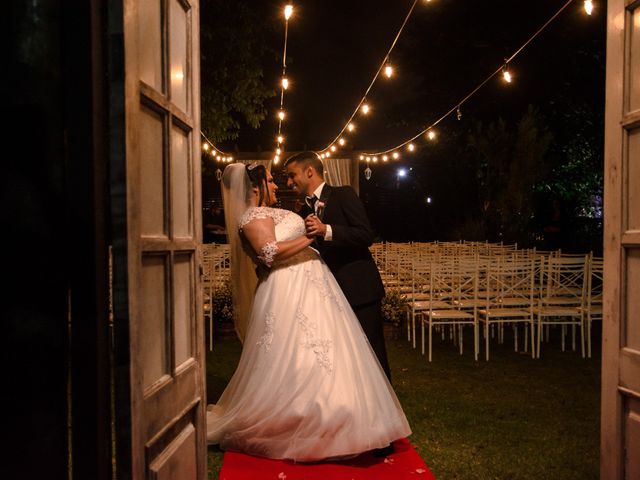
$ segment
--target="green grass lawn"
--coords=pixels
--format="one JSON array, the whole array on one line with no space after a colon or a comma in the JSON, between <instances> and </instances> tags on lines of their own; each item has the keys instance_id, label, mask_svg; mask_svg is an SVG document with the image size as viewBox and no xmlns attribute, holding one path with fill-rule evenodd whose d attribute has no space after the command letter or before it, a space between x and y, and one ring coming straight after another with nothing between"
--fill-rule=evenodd
<instances>
[{"instance_id":1,"label":"green grass lawn","mask_svg":"<svg viewBox=\"0 0 640 480\"><path fill-rule=\"evenodd\" d=\"M462 356L449 340L434 340L433 362L429 363L426 358L405 339L387 341L394 386L413 431L410 439L437 479L528 479L545 480L568 479L597 479L599 475L599 428L600 362L599 335L594 335L593 359L583 359L579 352L561 351L559 333L553 334L550 342L542 345L542 359L533 360L529 355L513 352L513 343L507 329L505 343L501 345L494 339L491 343L491 360L485 363L482 351L479 362L473 360L470 330L466 334L465 350ZM215 402L234 371L240 352L240 343L234 338L219 338L207 358L207 387L209 403ZM217 447L209 447L209 479L217 479L223 454Z\"/></svg>"}]
</instances>

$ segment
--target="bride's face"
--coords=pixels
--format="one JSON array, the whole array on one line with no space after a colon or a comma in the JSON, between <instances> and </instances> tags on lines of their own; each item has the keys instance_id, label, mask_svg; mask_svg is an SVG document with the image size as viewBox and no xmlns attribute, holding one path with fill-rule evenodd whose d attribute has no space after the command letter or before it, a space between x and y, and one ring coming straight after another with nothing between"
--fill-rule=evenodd
<instances>
[{"instance_id":1,"label":"bride's face","mask_svg":"<svg viewBox=\"0 0 640 480\"><path fill-rule=\"evenodd\" d=\"M263 203L267 206L271 206L277 203L277 198L276 194L278 187L275 182L269 170L266 171L267 186L267 190Z\"/></svg>"}]
</instances>

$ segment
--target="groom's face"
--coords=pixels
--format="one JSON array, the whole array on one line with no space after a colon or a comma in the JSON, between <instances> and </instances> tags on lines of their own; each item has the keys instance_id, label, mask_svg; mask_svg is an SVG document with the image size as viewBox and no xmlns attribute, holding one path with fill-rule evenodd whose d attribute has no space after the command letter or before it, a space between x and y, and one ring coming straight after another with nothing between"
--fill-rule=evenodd
<instances>
[{"instance_id":1,"label":"groom's face","mask_svg":"<svg viewBox=\"0 0 640 480\"><path fill-rule=\"evenodd\" d=\"M286 166L287 182L287 186L300 195L311 195L308 191L310 187L310 177L308 174L308 168L304 169L302 167L298 162L291 162Z\"/></svg>"}]
</instances>

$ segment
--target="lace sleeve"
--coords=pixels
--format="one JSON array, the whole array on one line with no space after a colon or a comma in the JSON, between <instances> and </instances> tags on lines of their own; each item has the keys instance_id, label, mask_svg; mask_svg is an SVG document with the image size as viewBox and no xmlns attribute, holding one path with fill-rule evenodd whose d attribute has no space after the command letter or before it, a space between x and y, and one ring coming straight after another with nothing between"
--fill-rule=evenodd
<instances>
[{"instance_id":1,"label":"lace sleeve","mask_svg":"<svg viewBox=\"0 0 640 480\"><path fill-rule=\"evenodd\" d=\"M249 243L254 253L254 260L270 268L273 264L279 249L278 248L275 232L275 224L273 216L269 214L271 209L259 207L247 210L240 220L239 225L244 236Z\"/></svg>"},{"instance_id":2,"label":"lace sleeve","mask_svg":"<svg viewBox=\"0 0 640 480\"><path fill-rule=\"evenodd\" d=\"M247 209L240 219L238 227L241 230L250 222L255 219L264 219L270 217L269 213L266 208L262 207L254 207Z\"/></svg>"},{"instance_id":3,"label":"lace sleeve","mask_svg":"<svg viewBox=\"0 0 640 480\"><path fill-rule=\"evenodd\" d=\"M277 242L274 240L263 245L260 251L261 254L257 255L257 258L268 267L271 267L273 264L275 255L278 253L278 249Z\"/></svg>"}]
</instances>

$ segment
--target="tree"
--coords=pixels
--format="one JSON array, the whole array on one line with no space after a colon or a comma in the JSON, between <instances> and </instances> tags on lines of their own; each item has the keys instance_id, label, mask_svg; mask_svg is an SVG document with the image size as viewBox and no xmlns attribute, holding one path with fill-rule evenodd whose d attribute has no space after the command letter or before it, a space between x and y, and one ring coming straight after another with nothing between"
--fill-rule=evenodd
<instances>
[{"instance_id":1,"label":"tree","mask_svg":"<svg viewBox=\"0 0 640 480\"><path fill-rule=\"evenodd\" d=\"M525 232L530 231L534 210L534 196L536 184L544 178L549 169L547 154L553 137L544 124L540 114L536 108L530 106L513 130L500 118L486 127L478 122L469 137L469 145L473 147L478 183L479 204L482 210L479 214L485 219L485 231L490 239L524 243L529 241Z\"/></svg>"},{"instance_id":2,"label":"tree","mask_svg":"<svg viewBox=\"0 0 640 480\"><path fill-rule=\"evenodd\" d=\"M276 56L265 40L268 34L267 26L269 22L265 22L259 4L249 6L247 2L242 0L203 0L201 5L201 120L203 133L214 143L238 138L239 132L243 123L256 130L266 116L265 101L275 95L275 91L265 84L263 63L266 56L274 57L274 65L277 65Z\"/></svg>"}]
</instances>

